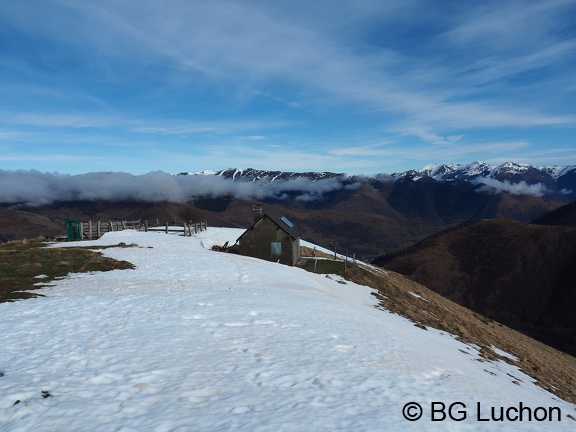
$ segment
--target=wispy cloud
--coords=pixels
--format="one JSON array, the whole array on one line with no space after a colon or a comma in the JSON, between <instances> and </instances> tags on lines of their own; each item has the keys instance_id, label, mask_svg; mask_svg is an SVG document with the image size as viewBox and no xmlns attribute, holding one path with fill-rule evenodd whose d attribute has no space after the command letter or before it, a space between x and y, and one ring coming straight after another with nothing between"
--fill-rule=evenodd
<instances>
[{"instance_id":1,"label":"wispy cloud","mask_svg":"<svg viewBox=\"0 0 576 432\"><path fill-rule=\"evenodd\" d=\"M485 178L481 179L475 180L471 182L478 185L477 192L492 194L508 193L514 195L528 195L542 197L549 191L544 184L540 183L529 185L524 181L521 181L517 183L512 183L508 181L499 181L494 179Z\"/></svg>"},{"instance_id":2,"label":"wispy cloud","mask_svg":"<svg viewBox=\"0 0 576 432\"><path fill-rule=\"evenodd\" d=\"M417 136L424 141L430 142L430 143L438 145L448 145L456 143L461 140L464 136L463 134L459 135L444 136L440 136L433 132L430 128L425 128L422 127L418 128L414 128L406 132L409 134Z\"/></svg>"},{"instance_id":3,"label":"wispy cloud","mask_svg":"<svg viewBox=\"0 0 576 432\"><path fill-rule=\"evenodd\" d=\"M246 147L260 146L264 135L271 144L301 148L308 142L314 160L329 162L338 171L354 164L361 169L360 157L382 157L381 161L363 160L369 166L403 159L402 151L412 152L408 158L424 155L443 155L439 146L457 150L463 158L481 147L481 142L504 143L503 149L519 149L507 143L525 143L528 151L543 145L542 132L563 130L564 141L575 132L574 84L570 65L576 61L576 40L571 19L576 8L572 0L513 0L505 3L351 0L282 3L257 0L234 2L221 0L164 2L159 0L98 1L62 0L52 1L2 2L0 6L0 29L11 34L0 60L6 71L0 90L3 102L0 129L21 133L44 130L48 142L56 143L57 128L68 129L82 141L87 129L100 129L120 140L142 141L145 134L157 140L159 147L168 148L176 137L188 140L199 160L206 160L212 150L204 150L200 135L236 145L241 140ZM252 155L251 165L270 163L267 153L246 151ZM386 141L394 134L391 147L376 149L372 143ZM353 147L359 151L352 162L346 159ZM293 159L292 169L296 170L303 159ZM490 157L501 157L495 146Z\"/></svg>"},{"instance_id":4,"label":"wispy cloud","mask_svg":"<svg viewBox=\"0 0 576 432\"><path fill-rule=\"evenodd\" d=\"M99 128L116 127L124 125L128 122L119 118L108 115L81 113L74 114L58 113L25 112L15 113L4 112L2 115L3 122L7 124L18 125L22 125L35 127L58 128L64 127L67 128Z\"/></svg>"}]
</instances>

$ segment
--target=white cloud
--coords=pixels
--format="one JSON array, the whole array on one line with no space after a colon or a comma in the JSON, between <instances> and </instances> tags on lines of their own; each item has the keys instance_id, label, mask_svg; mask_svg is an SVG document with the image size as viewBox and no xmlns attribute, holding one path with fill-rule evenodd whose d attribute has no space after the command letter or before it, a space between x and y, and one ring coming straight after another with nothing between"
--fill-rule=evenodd
<instances>
[{"instance_id":1,"label":"white cloud","mask_svg":"<svg viewBox=\"0 0 576 432\"><path fill-rule=\"evenodd\" d=\"M239 137L240 139L255 140L265 140L266 138L265 136L259 135L253 135L251 136Z\"/></svg>"},{"instance_id":2,"label":"white cloud","mask_svg":"<svg viewBox=\"0 0 576 432\"><path fill-rule=\"evenodd\" d=\"M548 191L548 190L544 184L540 183L529 185L524 181L521 181L517 183L512 183L506 180L504 181L500 181L488 178L483 178L472 181L472 183L478 185L477 192L493 194L509 193L513 195L530 195L540 197L545 195Z\"/></svg>"},{"instance_id":3,"label":"white cloud","mask_svg":"<svg viewBox=\"0 0 576 432\"><path fill-rule=\"evenodd\" d=\"M440 145L452 144L456 143L461 140L464 136L464 134L447 136L446 137L438 135L432 131L432 129L428 127L416 127L406 132L413 134L417 136L424 141L429 142L433 144Z\"/></svg>"},{"instance_id":4,"label":"white cloud","mask_svg":"<svg viewBox=\"0 0 576 432\"><path fill-rule=\"evenodd\" d=\"M75 175L52 173L43 173L35 170L0 171L0 190L4 191L0 199L3 204L43 205L59 201L102 200L114 201L175 202L185 202L201 197L216 197L231 196L235 198L284 198L289 195L296 200L307 201L321 199L325 193L342 188L342 183L337 179L323 179L312 181L306 178L299 178L283 181L271 181L264 179L257 181L234 181L221 176L207 175L174 176L160 171L135 176L130 174L117 172L104 172Z\"/></svg>"}]
</instances>

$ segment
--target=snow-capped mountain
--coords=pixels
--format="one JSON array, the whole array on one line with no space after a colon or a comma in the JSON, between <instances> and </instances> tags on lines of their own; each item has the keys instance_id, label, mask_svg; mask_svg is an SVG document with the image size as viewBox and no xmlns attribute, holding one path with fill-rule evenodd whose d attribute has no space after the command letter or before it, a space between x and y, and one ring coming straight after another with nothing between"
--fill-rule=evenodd
<instances>
[{"instance_id":1,"label":"snow-capped mountain","mask_svg":"<svg viewBox=\"0 0 576 432\"><path fill-rule=\"evenodd\" d=\"M479 161L468 164L440 164L428 165L422 168L393 174L391 175L396 178L404 178L408 177L415 180L425 177L430 177L440 181L451 181L455 180L468 181L482 177L502 181L507 180L512 182L525 181L529 184L537 183L542 181L557 180L566 175L576 172L576 166L548 166L538 167L527 164L515 162L507 162L500 165L494 166Z\"/></svg>"},{"instance_id":2,"label":"snow-capped mountain","mask_svg":"<svg viewBox=\"0 0 576 432\"><path fill-rule=\"evenodd\" d=\"M179 175L210 175L219 176L228 179L243 181L251 181L266 180L271 182L276 181L283 181L304 178L314 181L324 179L336 178L341 179L351 178L352 176L342 173L320 172L290 172L266 170L260 170L252 168L239 169L237 168L229 168L218 171L204 171L176 174Z\"/></svg>"},{"instance_id":3,"label":"snow-capped mountain","mask_svg":"<svg viewBox=\"0 0 576 432\"><path fill-rule=\"evenodd\" d=\"M203 171L191 173L181 173L176 176L187 175L217 176L235 181L256 182L281 182L299 179L305 179L313 182L328 179L338 180L344 187L353 184L371 184L375 182L405 180L416 181L426 178L434 179L439 182L468 182L476 186L480 192L508 192L517 195L521 194L542 196L563 201L571 201L576 199L576 166L548 166L538 167L527 164L515 162L508 162L495 166L477 161L469 164L432 164L421 168L397 173L368 176L351 175L342 173L320 172L291 172L260 170L249 168L244 169L230 168L218 171Z\"/></svg>"},{"instance_id":4,"label":"snow-capped mountain","mask_svg":"<svg viewBox=\"0 0 576 432\"><path fill-rule=\"evenodd\" d=\"M495 166L482 162L477 161L469 164L431 164L420 168L391 174L383 173L372 176L362 176L328 172L294 172L267 170L260 170L252 168L241 169L237 168L229 168L218 171L205 170L197 172L184 172L176 175L211 175L220 176L228 179L244 181L253 181L260 180L277 181L295 179L303 177L312 180L317 180L329 178L350 179L357 181L364 179L383 178L390 178L394 179L405 178L416 180L426 177L432 178L438 181L451 181L455 180L466 181L482 177L499 180L510 180L521 179L530 183L542 179L550 179L557 180L576 171L576 165L566 166L545 166L539 167L517 162L508 162Z\"/></svg>"},{"instance_id":5,"label":"snow-capped mountain","mask_svg":"<svg viewBox=\"0 0 576 432\"><path fill-rule=\"evenodd\" d=\"M473 162L475 163L465 165L461 164L430 164L422 168L398 173L393 173L391 177L398 178L409 178L415 180L426 177L429 177L439 181L454 180L464 180L468 178L472 178L478 176L488 176L493 169L494 168L487 164L479 162Z\"/></svg>"}]
</instances>

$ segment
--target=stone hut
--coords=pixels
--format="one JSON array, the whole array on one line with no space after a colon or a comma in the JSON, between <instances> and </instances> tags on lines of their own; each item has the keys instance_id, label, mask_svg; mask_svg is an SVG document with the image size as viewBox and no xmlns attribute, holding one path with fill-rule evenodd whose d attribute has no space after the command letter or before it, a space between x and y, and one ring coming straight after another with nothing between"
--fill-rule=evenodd
<instances>
[{"instance_id":1,"label":"stone hut","mask_svg":"<svg viewBox=\"0 0 576 432\"><path fill-rule=\"evenodd\" d=\"M300 240L301 234L286 217L279 217L266 213L262 213L262 206L254 206L254 222L237 240L240 255L249 256L293 266L297 264L300 258Z\"/></svg>"}]
</instances>

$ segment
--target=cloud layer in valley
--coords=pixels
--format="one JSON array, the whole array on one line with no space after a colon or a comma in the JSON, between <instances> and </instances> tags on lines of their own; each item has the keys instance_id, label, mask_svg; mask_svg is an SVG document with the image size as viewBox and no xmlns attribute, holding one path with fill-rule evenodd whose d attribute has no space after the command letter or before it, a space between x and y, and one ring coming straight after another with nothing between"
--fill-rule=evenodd
<instances>
[{"instance_id":1,"label":"cloud layer in valley","mask_svg":"<svg viewBox=\"0 0 576 432\"><path fill-rule=\"evenodd\" d=\"M302 201L321 199L324 194L344 187L351 188L357 185L344 185L338 179L332 178L313 181L306 178L297 178L288 180L272 181L265 178L255 181L235 181L216 175L188 175L176 176L160 171L139 175L117 172L100 172L76 175L53 173L45 173L34 170L0 171L0 203L11 205L45 205L60 201L105 200L109 201L178 202L186 202L202 197L220 197L229 196L240 199L290 198Z\"/></svg>"},{"instance_id":2,"label":"cloud layer in valley","mask_svg":"<svg viewBox=\"0 0 576 432\"><path fill-rule=\"evenodd\" d=\"M231 197L237 199L288 199L302 201L322 200L325 194L341 189L354 190L359 188L362 184L370 182L370 177L356 176L352 182L333 177L329 178L313 179L304 176L289 179L274 180L268 177L263 177L256 180L233 180L220 175L210 174L172 175L162 171L158 171L137 175L121 172L95 172L77 175L42 172L35 170L0 170L0 205L21 205L30 206L47 205L61 201L89 201L102 200L114 202L125 201L158 202L189 202L199 198ZM483 177L470 180L477 186L476 191L480 193L544 196L550 191L543 183L529 184L524 181L514 183ZM394 177L386 174L382 174L373 178L382 181L393 181Z\"/></svg>"}]
</instances>

